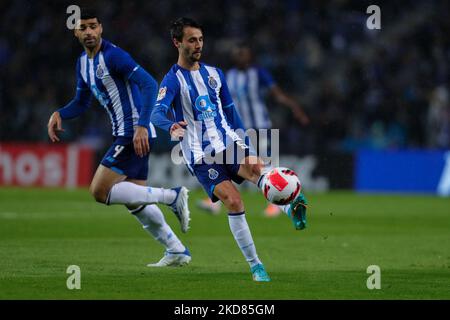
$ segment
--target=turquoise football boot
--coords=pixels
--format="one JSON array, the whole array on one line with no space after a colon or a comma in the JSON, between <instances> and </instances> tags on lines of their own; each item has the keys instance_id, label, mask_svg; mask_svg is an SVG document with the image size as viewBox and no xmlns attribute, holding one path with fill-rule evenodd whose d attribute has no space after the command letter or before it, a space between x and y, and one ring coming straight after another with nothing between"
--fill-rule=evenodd
<instances>
[{"instance_id":1,"label":"turquoise football boot","mask_svg":"<svg viewBox=\"0 0 450 320\"><path fill-rule=\"evenodd\" d=\"M302 192L300 192L300 194L290 203L290 207L288 211L289 216L292 220L295 228L297 230L302 230L306 228L307 221L306 218L306 211L308 203L306 198Z\"/></svg>"},{"instance_id":2,"label":"turquoise football boot","mask_svg":"<svg viewBox=\"0 0 450 320\"><path fill-rule=\"evenodd\" d=\"M253 276L253 280L259 282L267 282L271 281L271 280L263 265L264 264L258 264L250 268Z\"/></svg>"}]
</instances>

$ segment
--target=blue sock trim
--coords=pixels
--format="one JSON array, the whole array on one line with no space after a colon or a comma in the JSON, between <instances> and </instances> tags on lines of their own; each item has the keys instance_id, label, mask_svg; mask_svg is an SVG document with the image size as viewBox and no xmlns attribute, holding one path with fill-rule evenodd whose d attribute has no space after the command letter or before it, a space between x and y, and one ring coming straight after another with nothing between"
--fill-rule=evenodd
<instances>
[{"instance_id":1,"label":"blue sock trim","mask_svg":"<svg viewBox=\"0 0 450 320\"><path fill-rule=\"evenodd\" d=\"M177 194L173 202L167 205L169 206L173 206L176 202L181 192L181 187L175 187L177 188L173 188L169 189L172 190L176 192Z\"/></svg>"},{"instance_id":2,"label":"blue sock trim","mask_svg":"<svg viewBox=\"0 0 450 320\"><path fill-rule=\"evenodd\" d=\"M245 213L245 211L241 211L243 212L233 213L229 212L228 215L231 216L235 216L244 215Z\"/></svg>"},{"instance_id":3,"label":"blue sock trim","mask_svg":"<svg viewBox=\"0 0 450 320\"><path fill-rule=\"evenodd\" d=\"M142 211L147 205L141 205L141 206L135 209L131 210L130 209L130 213L134 215Z\"/></svg>"}]
</instances>

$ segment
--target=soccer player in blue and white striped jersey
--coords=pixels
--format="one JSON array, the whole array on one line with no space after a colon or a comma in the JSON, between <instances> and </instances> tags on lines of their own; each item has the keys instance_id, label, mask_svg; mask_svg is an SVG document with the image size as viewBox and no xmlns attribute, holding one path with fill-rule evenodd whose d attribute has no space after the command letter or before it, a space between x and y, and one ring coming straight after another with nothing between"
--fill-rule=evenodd
<instances>
[{"instance_id":1,"label":"soccer player in blue and white striped jersey","mask_svg":"<svg viewBox=\"0 0 450 320\"><path fill-rule=\"evenodd\" d=\"M157 101L152 113L151 120L157 126L169 132L173 139L181 139L182 152L189 170L196 176L212 201L222 201L229 212L228 217L230 228L237 243L248 263L255 281L270 281L270 278L258 256L245 215L244 205L239 191L232 182L241 183L246 179L260 186L267 169L262 161L246 143L245 138L238 134L244 127L236 111L223 73L220 69L200 62L203 45L203 35L201 26L194 20L187 18L179 18L171 25L171 34L172 40L179 53L177 64L173 65L161 83ZM293 220L301 216L302 224L298 229L303 229L306 225L306 201L302 193L289 205L284 208ZM174 112L175 121L169 119L167 112Z\"/></svg>"},{"instance_id":2,"label":"soccer player in blue and white striped jersey","mask_svg":"<svg viewBox=\"0 0 450 320\"><path fill-rule=\"evenodd\" d=\"M97 14L84 9L75 30L75 35L85 49L78 59L76 68L77 86L75 97L70 103L53 113L48 122L48 134L53 143L60 140L57 133L62 131L62 120L78 117L88 109L92 95L98 100L110 117L114 142L103 158L96 172L89 190L98 202L108 204L124 204L149 233L166 248L165 256L157 263L147 266L177 266L189 263L191 259L190 253L167 224L161 211L155 204L160 203L168 205L180 221L183 233L187 231L189 222L188 191L185 187L168 189L148 187L146 182L148 173L149 150L156 136L155 129L150 122L151 109L155 103L158 85L154 78L138 65L128 53L101 37L103 29Z\"/></svg>"}]
</instances>

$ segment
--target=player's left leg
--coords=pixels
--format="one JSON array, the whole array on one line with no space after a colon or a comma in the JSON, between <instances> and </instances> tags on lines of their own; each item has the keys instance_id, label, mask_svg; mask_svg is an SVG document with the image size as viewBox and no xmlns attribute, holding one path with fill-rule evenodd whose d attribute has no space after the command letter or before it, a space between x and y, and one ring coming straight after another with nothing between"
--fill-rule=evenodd
<instances>
[{"instance_id":1,"label":"player's left leg","mask_svg":"<svg viewBox=\"0 0 450 320\"><path fill-rule=\"evenodd\" d=\"M156 240L165 247L165 253L163 257L159 262L152 264L148 264L149 267L180 266L188 264L191 260L191 256L189 250L184 246L175 233L167 223L162 212L154 203L153 205L127 206L131 214L135 216L137 220L141 223L144 229ZM141 180L127 179L127 181L138 185L145 186L147 181Z\"/></svg>"},{"instance_id":2,"label":"player's left leg","mask_svg":"<svg viewBox=\"0 0 450 320\"><path fill-rule=\"evenodd\" d=\"M214 195L222 201L229 211L228 218L231 231L240 249L250 266L254 281L270 281L270 278L265 269L262 263L258 257L251 233L245 216L244 206L239 192L236 187L232 184L230 180L226 180L221 182L214 187Z\"/></svg>"}]
</instances>

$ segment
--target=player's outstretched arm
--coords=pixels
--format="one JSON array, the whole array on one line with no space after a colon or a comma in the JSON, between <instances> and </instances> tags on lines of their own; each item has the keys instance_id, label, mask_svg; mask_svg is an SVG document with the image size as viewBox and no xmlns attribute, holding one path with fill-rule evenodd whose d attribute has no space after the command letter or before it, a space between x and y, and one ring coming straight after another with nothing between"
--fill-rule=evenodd
<instances>
[{"instance_id":1,"label":"player's outstretched arm","mask_svg":"<svg viewBox=\"0 0 450 320\"><path fill-rule=\"evenodd\" d=\"M56 142L60 141L60 140L57 134L59 132L63 132L62 123L62 119L70 119L78 117L86 111L90 104L91 98L91 92L87 89L83 89L77 88L77 93L73 100L65 106L59 109L52 114L47 125L48 129L48 135L52 142Z\"/></svg>"},{"instance_id":2,"label":"player's outstretched arm","mask_svg":"<svg viewBox=\"0 0 450 320\"><path fill-rule=\"evenodd\" d=\"M91 100L91 93L89 89L85 89L77 88L76 94L73 100L72 100L65 106L57 110L62 120L72 119L77 117L81 115L89 108Z\"/></svg>"}]
</instances>

